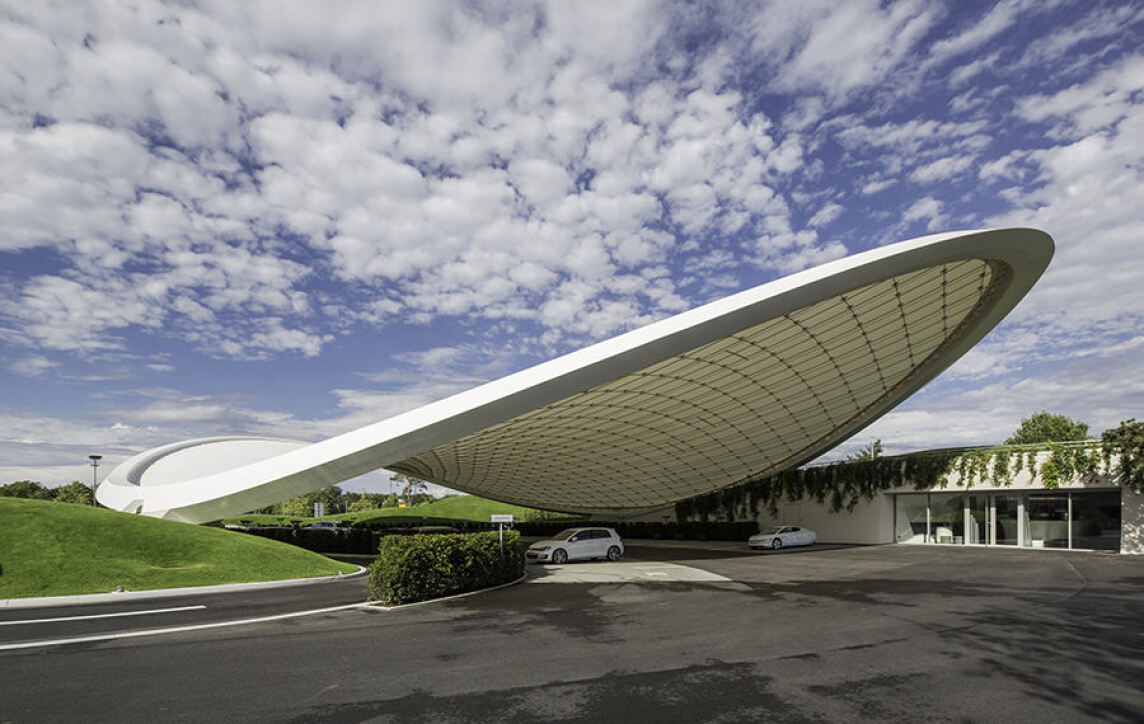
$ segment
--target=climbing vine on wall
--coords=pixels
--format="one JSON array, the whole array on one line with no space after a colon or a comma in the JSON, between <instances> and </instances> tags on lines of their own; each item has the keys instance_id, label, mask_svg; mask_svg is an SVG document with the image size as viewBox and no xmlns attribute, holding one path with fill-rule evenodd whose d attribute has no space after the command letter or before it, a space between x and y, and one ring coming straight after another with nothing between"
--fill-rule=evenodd
<instances>
[{"instance_id":1,"label":"climbing vine on wall","mask_svg":"<svg viewBox=\"0 0 1144 724\"><path fill-rule=\"evenodd\" d=\"M919 490L937 485L945 476L957 452L938 451L929 453L840 462L822 466L788 470L709 494L678 502L675 510L679 520L699 519L705 522L714 514L730 521L744 507L754 517L762 504L774 515L783 499L790 501L809 499L828 504L833 511L852 510L860 501L872 499L880 491L912 484Z\"/></svg>"},{"instance_id":2,"label":"climbing vine on wall","mask_svg":"<svg viewBox=\"0 0 1144 724\"><path fill-rule=\"evenodd\" d=\"M1104 469L1115 475L1120 483L1138 493L1144 493L1144 422L1138 422L1134 418L1123 422L1117 427L1105 431L1102 436L1102 460ZM1117 458L1114 469L1113 456Z\"/></svg>"},{"instance_id":3,"label":"climbing vine on wall","mask_svg":"<svg viewBox=\"0 0 1144 724\"><path fill-rule=\"evenodd\" d=\"M1009 487L1016 477L1026 470L1033 479L1039 475L1045 488L1054 489L1077 478L1098 473L1112 474L1113 456L1118 456L1117 471L1122 483L1144 493L1144 423L1130 420L1114 430L1104 432L1103 445L1049 443L1045 445L1002 446L967 450L942 450L867 459L842 461L826 465L788 470L705 495L678 502L675 507L678 521L698 519L706 523L712 516L728 521L757 516L761 505L774 516L781 501L811 500L829 505L832 512L851 511L861 500L871 500L882 491L911 486L917 490L949 487L949 473L957 472L955 484L965 489L985 482L1000 487ZM1038 466L1038 453L1047 450L1049 454Z\"/></svg>"}]
</instances>

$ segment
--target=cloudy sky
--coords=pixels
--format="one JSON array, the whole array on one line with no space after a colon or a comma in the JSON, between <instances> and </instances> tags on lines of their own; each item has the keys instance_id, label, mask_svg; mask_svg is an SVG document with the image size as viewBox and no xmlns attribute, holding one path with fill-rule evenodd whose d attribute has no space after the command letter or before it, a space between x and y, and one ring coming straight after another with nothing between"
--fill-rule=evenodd
<instances>
[{"instance_id":1,"label":"cloudy sky","mask_svg":"<svg viewBox=\"0 0 1144 724\"><path fill-rule=\"evenodd\" d=\"M550 3L35 2L0 2L0 484L27 477L51 485L90 477L85 456L98 451L112 464L147 447L196 436L251 433L314 440L360 426L714 299L841 256L937 231L1003 226L1037 226L1055 237L1058 253L1047 275L1006 322L944 376L850 442L851 447L880 437L890 451L1000 441L1029 413L1044 409L1087 420L1097 432L1144 411L1144 5L1124 2L974 2ZM344 487L386 489L385 477L376 475Z\"/></svg>"}]
</instances>

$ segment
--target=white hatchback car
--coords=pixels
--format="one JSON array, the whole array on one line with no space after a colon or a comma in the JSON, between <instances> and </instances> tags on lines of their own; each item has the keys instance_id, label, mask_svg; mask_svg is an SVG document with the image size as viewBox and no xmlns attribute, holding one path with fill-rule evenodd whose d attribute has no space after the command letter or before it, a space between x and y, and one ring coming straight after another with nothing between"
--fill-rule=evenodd
<instances>
[{"instance_id":1,"label":"white hatchback car","mask_svg":"<svg viewBox=\"0 0 1144 724\"><path fill-rule=\"evenodd\" d=\"M776 549L792 546L805 546L814 544L816 540L816 533L811 530L795 526L778 526L750 537L748 541L748 546L753 549L765 548Z\"/></svg>"},{"instance_id":2,"label":"white hatchback car","mask_svg":"<svg viewBox=\"0 0 1144 724\"><path fill-rule=\"evenodd\" d=\"M562 564L570 560L595 559L605 558L610 561L618 561L624 553L624 546L621 538L615 530L610 528L584 527L566 529L549 539L538 541L530 545L526 552L527 560Z\"/></svg>"}]
</instances>

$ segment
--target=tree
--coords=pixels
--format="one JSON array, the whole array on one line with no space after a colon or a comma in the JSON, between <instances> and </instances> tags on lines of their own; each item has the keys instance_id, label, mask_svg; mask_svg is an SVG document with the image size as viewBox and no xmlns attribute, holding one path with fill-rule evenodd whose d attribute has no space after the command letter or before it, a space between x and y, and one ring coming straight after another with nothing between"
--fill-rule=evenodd
<instances>
[{"instance_id":1,"label":"tree","mask_svg":"<svg viewBox=\"0 0 1144 724\"><path fill-rule=\"evenodd\" d=\"M883 450L881 439L877 439L853 453L847 456L847 461L857 461L870 460L881 457Z\"/></svg>"},{"instance_id":2,"label":"tree","mask_svg":"<svg viewBox=\"0 0 1144 724\"><path fill-rule=\"evenodd\" d=\"M90 506L94 504L93 493L91 487L78 481L73 481L70 483L58 487L54 490L56 502L62 502Z\"/></svg>"},{"instance_id":3,"label":"tree","mask_svg":"<svg viewBox=\"0 0 1144 724\"><path fill-rule=\"evenodd\" d=\"M390 480L404 484L401 494L404 500L405 505L410 506L423 501L429 497L427 493L428 485L425 481L399 473L391 476Z\"/></svg>"},{"instance_id":4,"label":"tree","mask_svg":"<svg viewBox=\"0 0 1144 724\"><path fill-rule=\"evenodd\" d=\"M1058 442L1087 439L1089 426L1085 423L1077 420L1073 420L1061 414L1054 414L1043 410L1023 420L1017 430L1004 442L1009 445L1042 443L1049 442Z\"/></svg>"},{"instance_id":5,"label":"tree","mask_svg":"<svg viewBox=\"0 0 1144 724\"><path fill-rule=\"evenodd\" d=\"M23 480L0 486L0 496L32 499L49 500L53 499L55 496L54 492L39 482L27 480Z\"/></svg>"},{"instance_id":6,"label":"tree","mask_svg":"<svg viewBox=\"0 0 1144 724\"><path fill-rule=\"evenodd\" d=\"M322 503L327 514L344 511L339 511L342 492L337 486L330 486L311 491L301 496L284 501L279 504L279 512L284 515L303 517L313 516L314 504L318 502Z\"/></svg>"},{"instance_id":7,"label":"tree","mask_svg":"<svg viewBox=\"0 0 1144 724\"><path fill-rule=\"evenodd\" d=\"M1105 430L1102 435L1102 447L1106 460L1111 461L1112 456L1118 456L1116 467L1117 478L1121 484L1139 493L1144 493L1144 422L1138 422L1134 418L1122 422L1118 427Z\"/></svg>"},{"instance_id":8,"label":"tree","mask_svg":"<svg viewBox=\"0 0 1144 724\"><path fill-rule=\"evenodd\" d=\"M348 505L347 512L361 512L378 509L384 506L385 501L388 496L374 493L363 493L356 494L356 498Z\"/></svg>"}]
</instances>

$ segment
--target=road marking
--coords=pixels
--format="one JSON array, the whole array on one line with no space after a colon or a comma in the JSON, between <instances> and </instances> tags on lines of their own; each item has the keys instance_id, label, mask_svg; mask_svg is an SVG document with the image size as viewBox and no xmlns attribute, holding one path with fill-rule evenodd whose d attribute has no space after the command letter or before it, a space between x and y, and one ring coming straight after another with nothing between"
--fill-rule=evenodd
<instances>
[{"instance_id":1,"label":"road marking","mask_svg":"<svg viewBox=\"0 0 1144 724\"><path fill-rule=\"evenodd\" d=\"M188 606L139 611L132 611L101 614L34 619L10 621L0 621L0 626L47 623L122 617L167 613L204 609L205 605Z\"/></svg>"},{"instance_id":2,"label":"road marking","mask_svg":"<svg viewBox=\"0 0 1144 724\"><path fill-rule=\"evenodd\" d=\"M60 639L24 642L11 644L0 644L0 651L82 643L86 643L161 635L165 634L227 627L280 620L288 618L306 616L352 609L370 607L369 602L363 602L325 608L239 620L181 626L158 629L118 632Z\"/></svg>"}]
</instances>

